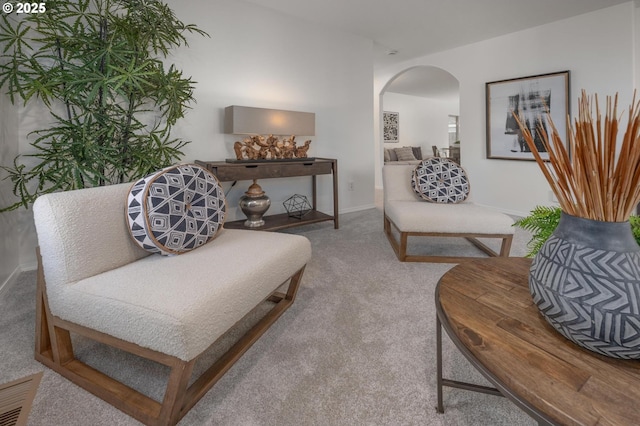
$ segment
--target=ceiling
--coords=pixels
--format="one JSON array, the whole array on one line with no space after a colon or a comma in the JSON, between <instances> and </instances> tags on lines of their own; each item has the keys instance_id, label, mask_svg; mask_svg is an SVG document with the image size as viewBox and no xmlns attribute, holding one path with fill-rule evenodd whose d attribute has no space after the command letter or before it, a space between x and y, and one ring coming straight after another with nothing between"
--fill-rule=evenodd
<instances>
[{"instance_id":1,"label":"ceiling","mask_svg":"<svg viewBox=\"0 0 640 426\"><path fill-rule=\"evenodd\" d=\"M364 37L374 42L374 67L378 68L433 53L484 40L623 3L630 0L384 0L245 0L250 3L272 9L285 14ZM405 81L400 89L393 87L395 82L386 90L402 93L407 91L419 96L436 96L428 91L421 93L411 89L409 82ZM406 80L411 80L414 88L425 87L425 82L420 80L421 68L416 68Z\"/></svg>"},{"instance_id":2,"label":"ceiling","mask_svg":"<svg viewBox=\"0 0 640 426\"><path fill-rule=\"evenodd\" d=\"M436 67L426 66L418 66L405 71L394 79L387 87L385 92L390 92L441 100L457 100L459 96L459 82L453 75L446 71Z\"/></svg>"}]
</instances>

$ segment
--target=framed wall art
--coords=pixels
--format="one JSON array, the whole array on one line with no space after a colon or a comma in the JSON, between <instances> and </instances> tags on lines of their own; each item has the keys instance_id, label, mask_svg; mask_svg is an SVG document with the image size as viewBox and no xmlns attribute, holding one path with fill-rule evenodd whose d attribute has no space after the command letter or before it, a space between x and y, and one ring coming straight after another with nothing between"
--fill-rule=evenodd
<instances>
[{"instance_id":1,"label":"framed wall art","mask_svg":"<svg viewBox=\"0 0 640 426\"><path fill-rule=\"evenodd\" d=\"M569 88L570 71L559 72L490 82L486 83L486 157L492 159L525 160L536 161L523 138L513 114L515 112L524 119L532 134L543 159L548 159L543 143L537 128L540 123L544 129L550 131L548 116L550 116L564 142L567 143L569 134L566 124L566 118L569 113L569 101L570 97Z\"/></svg>"},{"instance_id":2,"label":"framed wall art","mask_svg":"<svg viewBox=\"0 0 640 426\"><path fill-rule=\"evenodd\" d=\"M384 143L399 143L399 112L392 112L384 111L383 114L383 127Z\"/></svg>"}]
</instances>

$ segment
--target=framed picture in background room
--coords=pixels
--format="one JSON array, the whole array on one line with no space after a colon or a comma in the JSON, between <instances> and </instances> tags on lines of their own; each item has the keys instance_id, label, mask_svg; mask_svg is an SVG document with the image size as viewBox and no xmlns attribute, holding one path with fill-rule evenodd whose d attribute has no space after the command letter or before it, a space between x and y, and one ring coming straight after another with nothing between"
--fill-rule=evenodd
<instances>
[{"instance_id":1,"label":"framed picture in background room","mask_svg":"<svg viewBox=\"0 0 640 426\"><path fill-rule=\"evenodd\" d=\"M383 127L384 143L399 143L399 112L392 112L384 111L383 114Z\"/></svg>"},{"instance_id":2,"label":"framed picture in background room","mask_svg":"<svg viewBox=\"0 0 640 426\"><path fill-rule=\"evenodd\" d=\"M544 160L548 158L536 127L540 124L549 130L548 112L560 135L564 135L564 141L569 141L566 123L566 118L569 113L569 83L570 71L558 72L491 82L486 83L486 157L492 159L525 160L535 161L533 156L522 136L517 123L513 115L514 111L522 116L535 139L536 145Z\"/></svg>"}]
</instances>

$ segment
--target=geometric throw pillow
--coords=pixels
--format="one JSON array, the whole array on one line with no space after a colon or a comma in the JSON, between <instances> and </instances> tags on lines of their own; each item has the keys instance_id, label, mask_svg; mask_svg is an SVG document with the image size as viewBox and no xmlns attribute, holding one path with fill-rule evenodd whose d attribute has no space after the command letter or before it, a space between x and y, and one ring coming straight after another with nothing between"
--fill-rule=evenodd
<instances>
[{"instance_id":1,"label":"geometric throw pillow","mask_svg":"<svg viewBox=\"0 0 640 426\"><path fill-rule=\"evenodd\" d=\"M394 150L398 158L398 161L411 161L416 160L416 158L413 153L413 151L411 147L403 147L401 148L395 148Z\"/></svg>"},{"instance_id":2,"label":"geometric throw pillow","mask_svg":"<svg viewBox=\"0 0 640 426\"><path fill-rule=\"evenodd\" d=\"M413 154L416 159L417 160L421 160L423 159L421 149L421 147L417 146L419 147L411 147L413 152Z\"/></svg>"},{"instance_id":3,"label":"geometric throw pillow","mask_svg":"<svg viewBox=\"0 0 640 426\"><path fill-rule=\"evenodd\" d=\"M127 200L127 219L131 235L138 245L149 252L165 255L180 254L201 246L213 239L223 226L225 218L225 198L224 193L216 177L206 169L194 164L182 164L165 168L137 181L130 189Z\"/></svg>"},{"instance_id":4,"label":"geometric throw pillow","mask_svg":"<svg viewBox=\"0 0 640 426\"><path fill-rule=\"evenodd\" d=\"M414 191L423 199L430 202L441 203L458 203L463 201L468 197L470 190L469 182L465 171L456 163L449 159L438 157L433 157L421 162L414 170L412 177L411 184Z\"/></svg>"}]
</instances>

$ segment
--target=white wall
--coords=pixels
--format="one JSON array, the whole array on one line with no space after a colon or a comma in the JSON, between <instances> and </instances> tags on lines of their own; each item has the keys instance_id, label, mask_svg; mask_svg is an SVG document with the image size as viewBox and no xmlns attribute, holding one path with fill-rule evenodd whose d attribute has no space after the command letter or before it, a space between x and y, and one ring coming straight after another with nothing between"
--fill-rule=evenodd
<instances>
[{"instance_id":1,"label":"white wall","mask_svg":"<svg viewBox=\"0 0 640 426\"><path fill-rule=\"evenodd\" d=\"M443 147L448 147L448 115L459 115L459 100L440 100L389 92L385 92L383 99L383 110L399 112L399 143L385 143L384 148L393 148L405 146L420 146L424 156L433 154L432 146Z\"/></svg>"},{"instance_id":2,"label":"white wall","mask_svg":"<svg viewBox=\"0 0 640 426\"><path fill-rule=\"evenodd\" d=\"M571 111L577 111L577 99L581 89L601 95L620 93L620 107L626 108L631 100L634 87L634 45L635 3L630 2L565 20L420 58L376 71L374 87L375 94L376 125L379 126L380 100L379 96L388 82L405 69L420 65L437 66L451 73L460 81L460 113L463 162L472 183L474 201L516 214L525 214L538 204L550 204L549 187L535 162L486 159L485 138L485 83L499 80L566 70L571 70ZM378 148L377 165L381 165L382 149L380 134L375 134ZM376 167L376 186L381 187L380 167Z\"/></svg>"},{"instance_id":3,"label":"white wall","mask_svg":"<svg viewBox=\"0 0 640 426\"><path fill-rule=\"evenodd\" d=\"M0 213L0 263L0 292L19 271L19 253L17 249L19 238L19 211ZM18 119L16 110L10 103L8 97L1 94L0 99L0 165L11 165L14 157L18 154ZM7 206L13 203L12 185L10 181L3 178L7 175L0 170L0 206Z\"/></svg>"},{"instance_id":4,"label":"white wall","mask_svg":"<svg viewBox=\"0 0 640 426\"><path fill-rule=\"evenodd\" d=\"M339 205L342 212L372 207L374 203L374 157L372 100L373 96L373 46L370 40L307 23L237 0L168 0L169 4L183 22L195 24L210 34L210 38L189 35L189 48L180 48L170 60L197 82L195 93L196 102L172 135L193 141L184 150L184 161L205 160L221 160L234 157L232 147L236 137L222 133L224 107L232 104L316 112L316 133L308 156L337 158L339 169ZM311 177L265 180L259 182L272 201L271 213L285 212L281 202L295 193L311 196ZM318 206L321 211L332 212L332 185L330 176L320 176L318 180ZM244 217L236 207L239 198L251 182L240 182L228 194L229 220ZM21 251L20 264L33 264L35 240L32 227L29 234L20 238L25 246ZM32 126L43 125L42 116L33 111L24 111L22 135L26 135ZM20 139L20 152L29 152L29 142L25 136ZM353 182L354 191L347 191L347 182Z\"/></svg>"},{"instance_id":5,"label":"white wall","mask_svg":"<svg viewBox=\"0 0 640 426\"><path fill-rule=\"evenodd\" d=\"M303 22L241 1L226 0L212 1L202 0L186 2L171 0L170 4L184 22L194 23L210 34L211 38L190 37L190 50L183 49L175 57L177 64L198 83L196 97L198 102L176 129L176 134L194 142L185 148L185 160L221 160L234 157L232 146L239 137L222 134L224 108L230 104L304 111L316 113L316 132L308 156L337 158L339 167L339 190L340 210L344 212L373 206L374 156L372 109L372 41ZM295 192L310 195L310 177L284 180L264 180L259 182L272 200L271 213L285 212L281 203ZM329 177L319 177L319 210L332 212L331 181ZM244 217L236 208L238 200L251 182L241 182L229 193L230 219ZM354 182L354 191L347 191L347 182Z\"/></svg>"},{"instance_id":6,"label":"white wall","mask_svg":"<svg viewBox=\"0 0 640 426\"><path fill-rule=\"evenodd\" d=\"M636 51L634 25L639 14L632 2L547 25L424 57L376 71L373 79L372 43L367 40L296 20L238 0L189 1L169 0L170 4L184 22L196 24L211 34L211 39L189 37L190 48L180 50L173 59L184 72L198 82L195 95L198 101L174 134L193 141L185 150L185 160L220 160L232 156L233 136L222 134L223 108L233 104L316 112L317 130L309 155L335 157L339 160L341 212L373 206L374 176L376 186L381 186L382 144L380 140L380 95L388 82L404 70L416 66L437 66L452 73L460 81L460 111L463 163L472 180L475 201L517 214L526 214L535 204L549 204L549 187L534 162L485 159L485 82L570 69L572 111L576 111L577 93L583 88L602 95L620 92L622 108L628 104L638 73L634 61ZM34 265L35 236L27 212L17 219L10 214L0 214L0 284L23 265ZM3 99L0 103L0 152L3 164L17 152L29 153L27 134L35 121L43 125L43 115L32 109L18 113ZM282 210L281 202L292 193L309 193L309 183L305 177L282 181L272 180L260 182L273 200L272 214ZM320 210L331 211L330 178L320 178ZM229 195L229 204L235 206L246 182L241 182ZM8 181L0 181L0 197L8 197ZM347 191L347 184L354 181L355 191ZM19 149L15 145L15 134L19 135ZM19 246L19 261L14 248ZM19 119L20 129L13 126Z\"/></svg>"}]
</instances>

